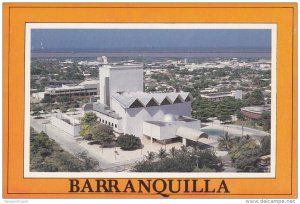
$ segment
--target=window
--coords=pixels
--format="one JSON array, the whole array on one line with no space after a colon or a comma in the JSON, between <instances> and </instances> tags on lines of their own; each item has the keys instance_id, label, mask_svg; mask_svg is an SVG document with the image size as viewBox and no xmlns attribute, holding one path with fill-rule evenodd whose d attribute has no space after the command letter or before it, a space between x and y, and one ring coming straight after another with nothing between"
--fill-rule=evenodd
<instances>
[{"instance_id":1,"label":"window","mask_svg":"<svg viewBox=\"0 0 300 204\"><path fill-rule=\"evenodd\" d=\"M192 101L191 96L187 96L186 100L184 101L186 102L191 101L191 99Z\"/></svg>"},{"instance_id":2,"label":"window","mask_svg":"<svg viewBox=\"0 0 300 204\"><path fill-rule=\"evenodd\" d=\"M174 104L177 103L181 103L182 101L179 96L175 99Z\"/></svg>"},{"instance_id":3,"label":"window","mask_svg":"<svg viewBox=\"0 0 300 204\"><path fill-rule=\"evenodd\" d=\"M143 105L139 102L140 101L136 99L130 106L129 108L136 108L143 107Z\"/></svg>"},{"instance_id":4,"label":"window","mask_svg":"<svg viewBox=\"0 0 300 204\"><path fill-rule=\"evenodd\" d=\"M146 107L157 106L158 106L158 103L152 98L148 103L146 106Z\"/></svg>"},{"instance_id":5,"label":"window","mask_svg":"<svg viewBox=\"0 0 300 204\"><path fill-rule=\"evenodd\" d=\"M115 128L117 128L117 124L115 124Z\"/></svg>"}]
</instances>

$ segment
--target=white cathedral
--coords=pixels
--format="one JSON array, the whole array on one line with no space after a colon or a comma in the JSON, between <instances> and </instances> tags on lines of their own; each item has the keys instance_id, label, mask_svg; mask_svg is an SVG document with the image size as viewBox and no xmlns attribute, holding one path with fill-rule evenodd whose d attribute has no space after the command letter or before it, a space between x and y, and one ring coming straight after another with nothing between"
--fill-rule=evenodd
<instances>
[{"instance_id":1,"label":"white cathedral","mask_svg":"<svg viewBox=\"0 0 300 204\"><path fill-rule=\"evenodd\" d=\"M148 93L144 92L144 87L143 64L126 63L119 65L109 65L104 56L104 65L99 68L100 92L100 99L96 102L85 104L83 107L84 112L94 112L98 117L99 122L111 126L116 134L132 134L138 137L145 137L149 139L153 142L163 143L181 140L185 146L187 141L191 141L198 142L200 138L204 144L208 144L209 140L207 134L200 131L201 125L201 121L191 118L191 107L192 97L190 93L186 92L152 93Z\"/></svg>"}]
</instances>

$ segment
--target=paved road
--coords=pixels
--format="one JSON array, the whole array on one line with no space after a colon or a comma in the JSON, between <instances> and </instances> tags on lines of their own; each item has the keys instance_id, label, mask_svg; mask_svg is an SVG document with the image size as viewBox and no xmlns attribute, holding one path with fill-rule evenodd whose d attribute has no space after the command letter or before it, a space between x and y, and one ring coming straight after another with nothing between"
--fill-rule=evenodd
<instances>
[{"instance_id":1,"label":"paved road","mask_svg":"<svg viewBox=\"0 0 300 204\"><path fill-rule=\"evenodd\" d=\"M252 134L250 135L264 136L269 135L269 133L259 130L246 127L243 128L245 132ZM229 125L228 124L229 128L235 129L239 131L242 131L242 127L237 125Z\"/></svg>"},{"instance_id":2,"label":"paved road","mask_svg":"<svg viewBox=\"0 0 300 204\"><path fill-rule=\"evenodd\" d=\"M83 147L78 143L74 137L52 125L49 123L49 119L36 119L30 118L31 125L35 130L39 132L44 131L50 138L54 140L65 150L74 155L85 151L88 153L87 156L99 162L99 166L102 170L103 167L105 169L114 167L115 165L108 162L104 160L96 154Z\"/></svg>"},{"instance_id":3,"label":"paved road","mask_svg":"<svg viewBox=\"0 0 300 204\"><path fill-rule=\"evenodd\" d=\"M223 130L233 134L241 136L243 132L243 134L244 136L248 134L249 136L260 137L270 135L268 132L266 132L259 130L251 128L245 127L243 127L243 131L242 130L242 126L236 125L230 125L232 124L225 125L214 123L206 123L207 127L206 125L203 129L218 129L223 131Z\"/></svg>"},{"instance_id":4,"label":"paved road","mask_svg":"<svg viewBox=\"0 0 300 204\"><path fill-rule=\"evenodd\" d=\"M138 161L143 160L145 154L146 156L149 151L159 151L160 148L165 148L168 150L174 146L180 148L181 143L172 144L168 144L164 145L156 143L151 143L150 140L144 139L146 140L142 142L144 145L143 149L139 149L132 151L124 151L119 148L121 147L109 148L104 148L104 150L97 145L92 145L88 144L88 141L80 139L81 138L76 139L71 135L50 124L49 120L51 116L47 115L42 115L47 119L35 119L31 118L31 126L39 132L43 131L46 132L49 137L53 139L64 149L74 155L81 152L86 151L89 157L99 162L99 170L108 172L112 172L125 171L132 166Z\"/></svg>"}]
</instances>

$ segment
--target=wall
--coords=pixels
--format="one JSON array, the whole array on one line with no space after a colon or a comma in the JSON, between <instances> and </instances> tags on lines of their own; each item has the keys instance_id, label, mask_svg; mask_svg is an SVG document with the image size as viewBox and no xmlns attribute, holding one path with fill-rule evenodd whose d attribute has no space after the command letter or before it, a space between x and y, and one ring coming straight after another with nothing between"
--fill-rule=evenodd
<instances>
[{"instance_id":1,"label":"wall","mask_svg":"<svg viewBox=\"0 0 300 204\"><path fill-rule=\"evenodd\" d=\"M174 138L176 137L176 133L177 127L176 125L165 125L167 126L162 126L160 129L160 140L162 140Z\"/></svg>"},{"instance_id":2,"label":"wall","mask_svg":"<svg viewBox=\"0 0 300 204\"><path fill-rule=\"evenodd\" d=\"M177 137L176 136L176 131L178 127L183 126L199 130L200 128L200 121L196 120L198 121L183 122L181 121L175 121L169 124L162 126L146 122L143 122L143 135L145 135L154 138L158 140L165 140L173 138Z\"/></svg>"},{"instance_id":3,"label":"wall","mask_svg":"<svg viewBox=\"0 0 300 204\"><path fill-rule=\"evenodd\" d=\"M235 90L237 91L232 91L232 95L233 95L235 99L242 99L243 92L240 90Z\"/></svg>"},{"instance_id":4,"label":"wall","mask_svg":"<svg viewBox=\"0 0 300 204\"><path fill-rule=\"evenodd\" d=\"M101 67L99 71L100 89L100 102L104 104L110 105L110 102L104 103L106 102L105 98L110 98L114 93L124 91L128 92L135 91L133 92L139 91L143 91L144 84L143 83L143 69L142 65L121 65L117 67L119 68L111 67L112 68L106 67ZM105 78L108 77L107 81L109 85L105 85ZM106 88L109 87L109 93L107 93Z\"/></svg>"},{"instance_id":5,"label":"wall","mask_svg":"<svg viewBox=\"0 0 300 204\"><path fill-rule=\"evenodd\" d=\"M96 111L86 111L88 112L92 112L96 114L98 118L99 122L101 122L101 124L104 124L109 126L112 127L115 132L119 133L123 133L123 131L122 124L120 119L113 118L104 114L100 113ZM113 126L110 125L113 124ZM117 125L117 127L114 126Z\"/></svg>"},{"instance_id":6,"label":"wall","mask_svg":"<svg viewBox=\"0 0 300 204\"><path fill-rule=\"evenodd\" d=\"M110 78L109 82L110 92L110 96L111 96L116 93L121 91L130 92L135 92L139 91L143 92L143 86L144 88L143 79L143 71L142 67L138 66L127 68L126 69L126 65L124 68L111 68L110 71Z\"/></svg>"},{"instance_id":7,"label":"wall","mask_svg":"<svg viewBox=\"0 0 300 204\"><path fill-rule=\"evenodd\" d=\"M105 78L108 77L109 77L110 71L109 73L109 68L107 67L100 67L99 70L99 86L100 98L100 102L103 104L105 104L106 95L105 88L106 90L105 83Z\"/></svg>"},{"instance_id":8,"label":"wall","mask_svg":"<svg viewBox=\"0 0 300 204\"><path fill-rule=\"evenodd\" d=\"M136 135L136 136L141 137L143 133L143 121L146 121L159 120L163 121L166 114L181 115L190 117L191 115L191 102L184 102L182 103L174 104L158 106L154 106L145 108L136 108L126 109L126 110L125 114L121 115L123 122L124 133Z\"/></svg>"},{"instance_id":9,"label":"wall","mask_svg":"<svg viewBox=\"0 0 300 204\"><path fill-rule=\"evenodd\" d=\"M158 125L150 124L152 123L143 122L143 135L145 135L156 139L160 139L160 127Z\"/></svg>"},{"instance_id":10,"label":"wall","mask_svg":"<svg viewBox=\"0 0 300 204\"><path fill-rule=\"evenodd\" d=\"M176 121L176 124L178 127L181 126L187 127L200 130L201 126L201 121L199 120L194 120L196 121L191 121L187 122L183 121Z\"/></svg>"},{"instance_id":11,"label":"wall","mask_svg":"<svg viewBox=\"0 0 300 204\"><path fill-rule=\"evenodd\" d=\"M72 117L75 115L62 114L64 115L59 117L57 114L58 119L59 118L63 118L62 117L69 120L71 124L74 124L72 125L76 124L80 124L80 120L76 118Z\"/></svg>"},{"instance_id":12,"label":"wall","mask_svg":"<svg viewBox=\"0 0 300 204\"><path fill-rule=\"evenodd\" d=\"M52 125L53 125L65 132L73 136L79 136L80 132L80 125L74 125L74 126L64 121L59 118L54 117L56 116L51 116L51 120L50 120Z\"/></svg>"},{"instance_id":13,"label":"wall","mask_svg":"<svg viewBox=\"0 0 300 204\"><path fill-rule=\"evenodd\" d=\"M252 119L260 119L261 118L261 114L250 112L249 111L241 110L241 113L245 116Z\"/></svg>"}]
</instances>

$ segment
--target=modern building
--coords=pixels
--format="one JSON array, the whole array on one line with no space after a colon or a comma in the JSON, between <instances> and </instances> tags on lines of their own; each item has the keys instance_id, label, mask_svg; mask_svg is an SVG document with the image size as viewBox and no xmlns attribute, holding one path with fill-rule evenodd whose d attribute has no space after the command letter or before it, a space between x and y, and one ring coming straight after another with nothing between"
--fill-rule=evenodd
<instances>
[{"instance_id":1,"label":"modern building","mask_svg":"<svg viewBox=\"0 0 300 204\"><path fill-rule=\"evenodd\" d=\"M51 117L52 124L60 128L64 131L74 136L79 135L80 119L86 112L92 112L96 114L100 123L111 126L116 136L123 134L131 134L141 138L143 137L148 139L152 142L157 142L163 144L179 141L186 145L196 144L200 146L212 147L216 141L209 139L207 134L200 131L201 123L199 120L191 118L191 104L193 99L190 93L186 92L150 93L143 92L144 88L143 71L143 64L124 63L120 65L109 65L106 63L99 69L99 85L100 99L96 102L91 102L84 105L80 114L56 114ZM69 118L73 115L73 119Z\"/></svg>"},{"instance_id":2,"label":"modern building","mask_svg":"<svg viewBox=\"0 0 300 204\"><path fill-rule=\"evenodd\" d=\"M55 98L61 96L68 96L73 97L71 96L83 97L87 97L92 96L99 95L99 81L97 80L88 80L90 81L85 81L77 85L62 85L61 87L55 88L46 88L46 89L43 95L44 95L44 97L50 96L48 97Z\"/></svg>"},{"instance_id":3,"label":"modern building","mask_svg":"<svg viewBox=\"0 0 300 204\"><path fill-rule=\"evenodd\" d=\"M143 64L125 63L120 65L105 65L99 69L99 81L100 101L83 105L83 112L94 112L98 117L99 122L111 126L116 134L132 134L138 137L145 137L154 142L165 143L179 140L186 144L187 140L194 140L196 143L201 137L205 137L205 133L200 132L201 125L201 121L191 118L191 109L192 98L191 94L187 92L149 93L144 92ZM185 134L181 133L185 131L178 131L184 127L189 129L189 131L194 133L189 137ZM209 141L202 138L204 144Z\"/></svg>"},{"instance_id":4,"label":"modern building","mask_svg":"<svg viewBox=\"0 0 300 204\"><path fill-rule=\"evenodd\" d=\"M242 94L243 94L241 90L233 90L235 91L227 92L210 93L206 94L201 94L201 97L204 98L214 101L219 101L225 99L223 98L231 97L237 99L242 99Z\"/></svg>"},{"instance_id":5,"label":"modern building","mask_svg":"<svg viewBox=\"0 0 300 204\"><path fill-rule=\"evenodd\" d=\"M70 115L63 113L62 113L58 112L60 113L55 113L51 114L51 116L50 121L52 125L57 127L63 131L73 136L79 136L80 134L80 117L74 115Z\"/></svg>"},{"instance_id":6,"label":"modern building","mask_svg":"<svg viewBox=\"0 0 300 204\"><path fill-rule=\"evenodd\" d=\"M269 112L270 114L271 110L271 106L270 105L266 105L264 106L253 106L245 107L241 108L241 113L248 118L256 120L261 118L261 117L264 112Z\"/></svg>"},{"instance_id":7,"label":"modern building","mask_svg":"<svg viewBox=\"0 0 300 204\"><path fill-rule=\"evenodd\" d=\"M105 65L99 69L100 99L100 103L105 105L110 106L111 98L114 94L124 92L144 92L143 73L143 64L124 64L122 65Z\"/></svg>"}]
</instances>

